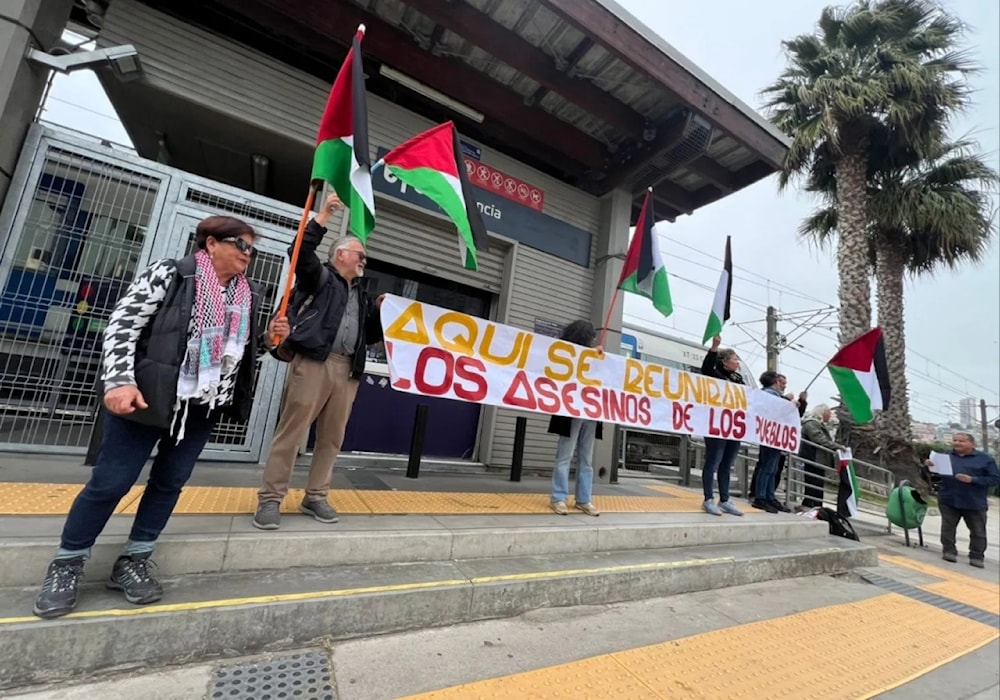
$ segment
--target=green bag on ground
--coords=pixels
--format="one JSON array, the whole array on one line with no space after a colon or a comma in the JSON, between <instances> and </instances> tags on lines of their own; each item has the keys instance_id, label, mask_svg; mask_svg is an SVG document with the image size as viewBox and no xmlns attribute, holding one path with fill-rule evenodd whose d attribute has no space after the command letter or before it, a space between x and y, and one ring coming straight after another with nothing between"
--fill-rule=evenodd
<instances>
[{"instance_id":1,"label":"green bag on ground","mask_svg":"<svg viewBox=\"0 0 1000 700\"><path fill-rule=\"evenodd\" d=\"M886 508L886 516L892 524L907 529L915 529L922 525L928 509L928 505L914 488L907 484L902 484L891 491Z\"/></svg>"}]
</instances>

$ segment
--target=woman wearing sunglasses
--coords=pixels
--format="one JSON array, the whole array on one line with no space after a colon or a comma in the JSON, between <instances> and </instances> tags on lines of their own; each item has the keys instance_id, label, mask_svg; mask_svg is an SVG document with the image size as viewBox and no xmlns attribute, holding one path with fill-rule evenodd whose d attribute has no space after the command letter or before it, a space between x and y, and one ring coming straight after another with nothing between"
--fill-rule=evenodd
<instances>
[{"instance_id":1,"label":"woman wearing sunglasses","mask_svg":"<svg viewBox=\"0 0 1000 700\"><path fill-rule=\"evenodd\" d=\"M113 310L103 337L101 397L107 410L99 455L91 477L70 508L56 556L51 563L33 611L45 619L66 614L75 608L78 586L93 545L119 503L136 482L155 448L156 454L125 548L115 562L107 587L122 591L129 602L142 605L160 600L164 591L151 572L150 554L218 420L225 416L241 422L247 419L252 403L256 356L265 340L259 338L258 319L261 295L245 274L255 252L256 233L248 224L229 216L211 216L198 223L195 236L196 252L182 259L158 261L138 275ZM287 325L277 321L270 330L281 336L288 335Z\"/></svg>"}]
</instances>

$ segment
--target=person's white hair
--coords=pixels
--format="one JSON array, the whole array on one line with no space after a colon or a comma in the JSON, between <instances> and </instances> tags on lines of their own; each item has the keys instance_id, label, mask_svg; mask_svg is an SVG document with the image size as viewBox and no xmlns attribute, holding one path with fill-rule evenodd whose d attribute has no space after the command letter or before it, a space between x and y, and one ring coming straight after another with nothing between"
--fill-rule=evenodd
<instances>
[{"instance_id":1,"label":"person's white hair","mask_svg":"<svg viewBox=\"0 0 1000 700\"><path fill-rule=\"evenodd\" d=\"M352 242L356 242L362 245L362 249L364 246L360 239L353 235L345 235L335 240L330 249L330 257L333 258L338 250L349 250L348 245Z\"/></svg>"},{"instance_id":2,"label":"person's white hair","mask_svg":"<svg viewBox=\"0 0 1000 700\"><path fill-rule=\"evenodd\" d=\"M814 419L822 422L826 412L833 410L826 404L821 404L816 405L809 409L803 417L803 420Z\"/></svg>"}]
</instances>

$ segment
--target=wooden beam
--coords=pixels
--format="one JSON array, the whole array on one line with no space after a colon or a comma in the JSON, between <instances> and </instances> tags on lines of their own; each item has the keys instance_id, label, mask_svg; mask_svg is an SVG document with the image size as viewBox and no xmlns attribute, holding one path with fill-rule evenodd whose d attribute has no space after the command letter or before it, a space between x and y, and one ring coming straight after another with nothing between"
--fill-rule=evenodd
<instances>
[{"instance_id":1,"label":"wooden beam","mask_svg":"<svg viewBox=\"0 0 1000 700\"><path fill-rule=\"evenodd\" d=\"M571 78L556 67L554 58L467 3L442 0L403 0L403 2L439 25L458 35L586 111L629 135L641 138L646 125L646 119L630 107L588 81Z\"/></svg>"},{"instance_id":2,"label":"wooden beam","mask_svg":"<svg viewBox=\"0 0 1000 700\"><path fill-rule=\"evenodd\" d=\"M734 173L719 164L707 156L701 156L685 167L694 171L703 177L726 193L731 193L736 189L734 186Z\"/></svg>"},{"instance_id":3,"label":"wooden beam","mask_svg":"<svg viewBox=\"0 0 1000 700\"><path fill-rule=\"evenodd\" d=\"M574 129L564 121L525 106L516 94L461 61L433 56L419 47L411 36L350 3L318 0L213 0L218 4L275 32L283 31L288 37L304 43L316 50L325 44L327 54L331 42L348 46L357 25L364 23L368 29L363 45L363 55L398 68L412 77L483 113L489 121L495 120L508 132L515 131L522 142L541 153L554 150L590 169L600 170L607 164L606 145ZM490 126L483 124L484 131Z\"/></svg>"},{"instance_id":4,"label":"wooden beam","mask_svg":"<svg viewBox=\"0 0 1000 700\"><path fill-rule=\"evenodd\" d=\"M588 37L583 37L566 59L566 71L569 75L594 45L592 40ZM539 104L549 91L544 85L540 85L535 92L530 98L530 105Z\"/></svg>"},{"instance_id":5,"label":"wooden beam","mask_svg":"<svg viewBox=\"0 0 1000 700\"><path fill-rule=\"evenodd\" d=\"M691 113L687 110L682 110L675 113L656 126L656 137L650 142L639 141L634 147L629 147L624 154L617 157L609 168L609 176L600 183L607 190L613 189L625 182L637 171L644 167L664 151L674 146L682 138L691 118Z\"/></svg>"},{"instance_id":6,"label":"wooden beam","mask_svg":"<svg viewBox=\"0 0 1000 700\"><path fill-rule=\"evenodd\" d=\"M624 22L596 0L540 0L544 5L631 66L677 95L706 119L760 156L773 170L782 167L787 149L785 145L737 107L721 97L710 87Z\"/></svg>"}]
</instances>

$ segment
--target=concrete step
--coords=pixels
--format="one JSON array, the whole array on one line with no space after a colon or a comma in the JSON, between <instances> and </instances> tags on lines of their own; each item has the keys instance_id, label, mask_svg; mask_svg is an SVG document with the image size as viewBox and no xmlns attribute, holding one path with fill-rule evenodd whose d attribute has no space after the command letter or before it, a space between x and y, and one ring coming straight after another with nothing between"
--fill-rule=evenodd
<instances>
[{"instance_id":1,"label":"concrete step","mask_svg":"<svg viewBox=\"0 0 1000 700\"><path fill-rule=\"evenodd\" d=\"M57 620L41 621L29 615L37 587L0 588L0 690L114 668L144 667L299 646L306 644L515 616L537 608L616 603L801 576L829 574L878 565L875 547L826 535L765 541L749 539L733 543L672 546L680 535L672 534L667 546L572 553L495 556L377 564L163 576L164 601L147 607L128 606L120 596L103 588L104 569L91 569L95 582L83 587L78 613ZM615 546L620 541L605 533L605 546ZM638 538L640 527L623 530ZM552 530L565 535L563 526Z\"/></svg>"},{"instance_id":2,"label":"concrete step","mask_svg":"<svg viewBox=\"0 0 1000 700\"><path fill-rule=\"evenodd\" d=\"M264 569L425 562L494 557L573 554L775 541L823 536L828 530L827 524L790 515L752 514L739 518L690 513L606 513L597 518L582 515L436 516L344 516L338 525L323 525L303 516L286 516L279 531L263 532L250 526L250 516L173 516L159 543L155 557L163 575L240 572ZM54 553L63 521L62 517L0 517L0 587L39 585ZM115 516L98 542L88 570L109 571L131 526L131 516Z\"/></svg>"}]
</instances>

